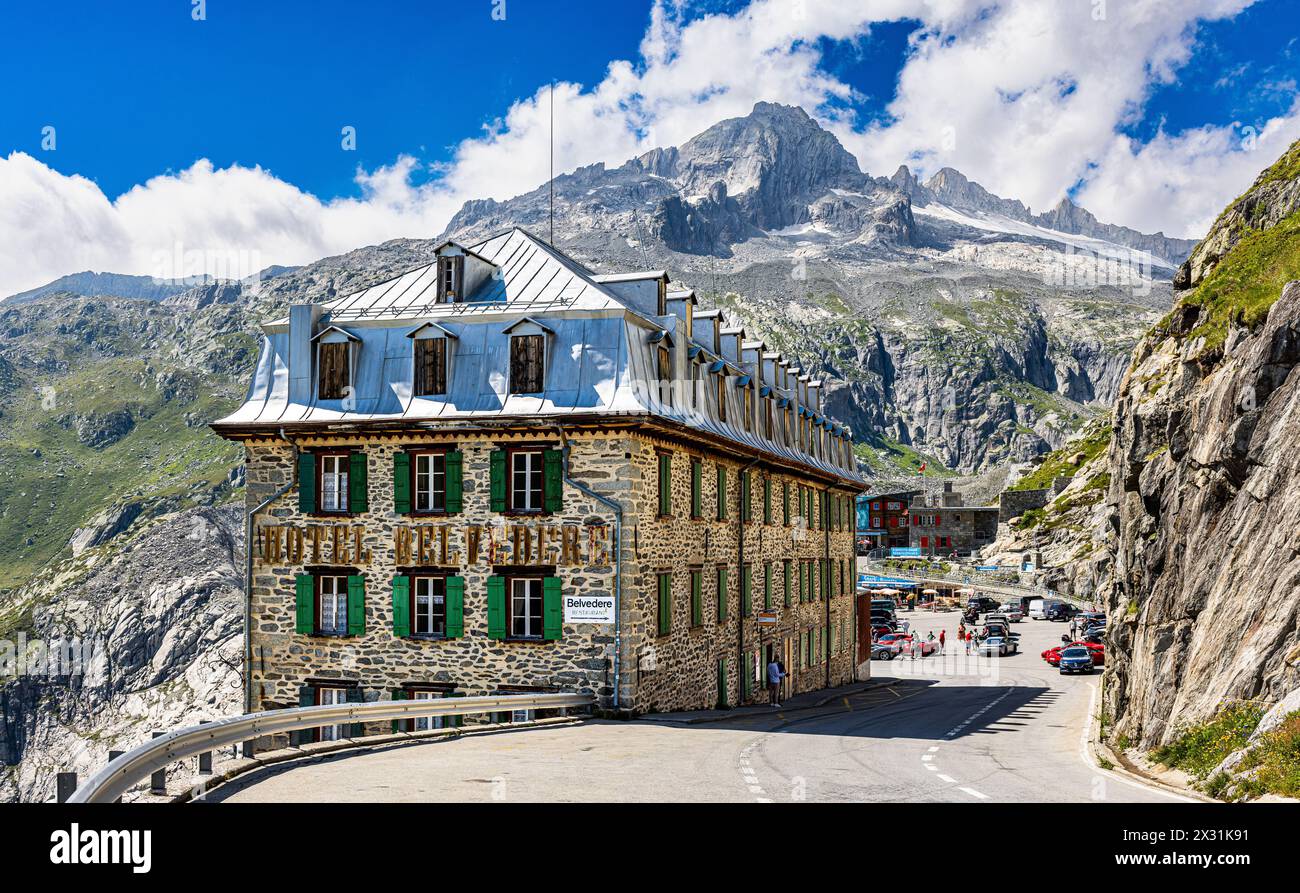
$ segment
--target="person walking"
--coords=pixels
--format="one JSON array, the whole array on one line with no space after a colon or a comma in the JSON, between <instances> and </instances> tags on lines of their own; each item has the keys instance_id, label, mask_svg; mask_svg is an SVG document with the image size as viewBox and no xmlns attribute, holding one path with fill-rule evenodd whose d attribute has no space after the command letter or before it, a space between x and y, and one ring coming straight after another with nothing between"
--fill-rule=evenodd
<instances>
[{"instance_id":1,"label":"person walking","mask_svg":"<svg viewBox=\"0 0 1300 893\"><path fill-rule=\"evenodd\" d=\"M939 651L940 655L943 655L945 651L946 634L946 630L941 630L938 637L939 645Z\"/></svg>"},{"instance_id":2,"label":"person walking","mask_svg":"<svg viewBox=\"0 0 1300 893\"><path fill-rule=\"evenodd\" d=\"M787 675L780 661L774 653L767 667L767 683L770 705L780 709L779 696L781 680Z\"/></svg>"}]
</instances>

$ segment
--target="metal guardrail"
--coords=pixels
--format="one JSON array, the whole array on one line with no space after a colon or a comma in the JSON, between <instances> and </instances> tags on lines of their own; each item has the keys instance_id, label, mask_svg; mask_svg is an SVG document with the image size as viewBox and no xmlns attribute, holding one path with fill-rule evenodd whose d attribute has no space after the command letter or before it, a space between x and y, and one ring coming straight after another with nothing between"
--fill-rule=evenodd
<instances>
[{"instance_id":1,"label":"metal guardrail","mask_svg":"<svg viewBox=\"0 0 1300 893\"><path fill-rule=\"evenodd\" d=\"M115 758L78 788L67 800L71 803L111 803L132 787L172 763L191 756L268 735L339 724L475 714L522 709L551 709L592 706L596 703L595 695L556 693L390 701L311 706L268 711L214 721L169 732Z\"/></svg>"},{"instance_id":2,"label":"metal guardrail","mask_svg":"<svg viewBox=\"0 0 1300 893\"><path fill-rule=\"evenodd\" d=\"M982 572L974 571L970 574L960 575L937 572L924 572L917 570L884 567L880 562L869 562L871 575L905 578L919 582L928 580L945 582L982 589L1011 591L1045 598L1071 602L1079 606L1085 604L1087 600L1039 586L1029 586L1019 583L1011 583L988 579L981 579Z\"/></svg>"}]
</instances>

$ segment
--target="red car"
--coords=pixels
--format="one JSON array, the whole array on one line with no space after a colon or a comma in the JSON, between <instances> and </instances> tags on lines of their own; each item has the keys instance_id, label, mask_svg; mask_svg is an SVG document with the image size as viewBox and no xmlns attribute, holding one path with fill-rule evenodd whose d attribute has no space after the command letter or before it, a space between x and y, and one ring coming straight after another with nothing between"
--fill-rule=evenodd
<instances>
[{"instance_id":1,"label":"red car","mask_svg":"<svg viewBox=\"0 0 1300 893\"><path fill-rule=\"evenodd\" d=\"M937 649L937 643L924 639L917 639L912 633L892 633L879 637L878 642L891 648L895 654L910 654L913 647L919 648L919 654L923 657L934 653ZM913 644L919 642L918 646Z\"/></svg>"},{"instance_id":2,"label":"red car","mask_svg":"<svg viewBox=\"0 0 1300 893\"><path fill-rule=\"evenodd\" d=\"M1042 652L1042 657L1049 665L1055 666L1059 665L1060 653L1063 649L1071 647L1084 647L1089 650L1094 666L1104 666L1104 645L1081 641L1075 641L1070 643L1055 647Z\"/></svg>"}]
</instances>

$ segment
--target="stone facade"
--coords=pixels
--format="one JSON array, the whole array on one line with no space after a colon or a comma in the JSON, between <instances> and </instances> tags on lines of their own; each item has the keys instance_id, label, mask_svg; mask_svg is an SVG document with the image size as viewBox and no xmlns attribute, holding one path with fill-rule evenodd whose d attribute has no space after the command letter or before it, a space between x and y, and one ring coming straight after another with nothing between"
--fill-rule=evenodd
<instances>
[{"instance_id":1,"label":"stone facade","mask_svg":"<svg viewBox=\"0 0 1300 893\"><path fill-rule=\"evenodd\" d=\"M256 518L250 634L252 709L297 706L303 686L336 684L357 689L364 700L388 699L402 687L435 687L469 696L524 689L592 692L606 708L615 706L615 624L564 624L559 638L551 641L490 640L487 634L487 579L525 565L559 577L564 594L609 595L615 588L614 514L610 508L566 483L560 512L524 519L490 511L489 455L513 443L568 449L570 477L623 506L618 707L639 712L698 708L766 698L761 680L745 685L737 669L742 657L749 673L760 646L777 645L791 675L788 690L805 691L853 679L853 492L841 482L830 492L799 471L762 462L751 470L752 522L740 521L741 458L656 437L648 428L601 430L530 429L367 436L305 435L295 440L299 451L341 448L367 456L367 511L343 517L305 514L299 509L293 445L267 437L246 441L249 507L290 486ZM395 635L392 581L406 562L445 569L464 578L464 635L447 640ZM463 511L451 516L411 518L394 510L393 453L426 444L453 447L463 453ZM295 577L320 568L340 568L365 579L364 632L349 636L307 635L295 629ZM807 529L795 518L800 485L826 503L832 526L816 521ZM659 516L659 454L671 455L672 515ZM810 561L820 588L824 566L830 568L831 599L798 597ZM429 554L424 561L400 555L403 535L420 542L418 527L426 527ZM659 634L659 574L669 574L671 623ZM745 561L752 570L752 610L741 618L741 535ZM702 519L691 518L692 459L700 461ZM726 468L728 510L724 521L717 518L717 467ZM692 624L691 571L698 571L702 584L699 624ZM775 623L759 624L769 566ZM717 608L718 568L727 569L727 611L719 621ZM771 480L771 523L764 523L764 480ZM791 606L784 606L786 561L791 562ZM719 699L719 661L725 661L726 697ZM789 487L790 523L785 523L784 488ZM572 556L565 544L580 545Z\"/></svg>"},{"instance_id":2,"label":"stone facade","mask_svg":"<svg viewBox=\"0 0 1300 893\"><path fill-rule=\"evenodd\" d=\"M933 496L919 495L914 498L909 511L911 522L909 529L910 545L921 549L923 554L943 555L955 550L960 553L969 553L996 540L1000 508L988 506L965 506L961 494L953 490L950 482L945 482L943 492Z\"/></svg>"}]
</instances>

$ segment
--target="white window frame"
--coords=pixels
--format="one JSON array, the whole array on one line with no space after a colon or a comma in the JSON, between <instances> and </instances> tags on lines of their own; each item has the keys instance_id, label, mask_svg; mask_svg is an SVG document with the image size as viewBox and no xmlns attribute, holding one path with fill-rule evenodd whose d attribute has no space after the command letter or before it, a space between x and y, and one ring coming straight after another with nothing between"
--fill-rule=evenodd
<instances>
[{"instance_id":1,"label":"white window frame","mask_svg":"<svg viewBox=\"0 0 1300 893\"><path fill-rule=\"evenodd\" d=\"M516 639L539 639L543 637L544 588L543 577L520 577L510 577L510 626L510 637ZM524 608L522 613L517 609L522 600ZM531 609L535 605L536 610L535 615ZM522 618L523 624L518 623Z\"/></svg>"},{"instance_id":2,"label":"white window frame","mask_svg":"<svg viewBox=\"0 0 1300 893\"><path fill-rule=\"evenodd\" d=\"M446 577L438 575L413 576L412 595L413 599L411 631L413 635L432 636L446 636ZM441 599L442 613L442 630L438 632L434 630L435 606L439 603L437 599ZM433 581L441 581L443 591L439 594L434 592ZM427 621L425 630L420 628L422 619ZM425 609L421 609L421 598L425 599Z\"/></svg>"},{"instance_id":3,"label":"white window frame","mask_svg":"<svg viewBox=\"0 0 1300 893\"><path fill-rule=\"evenodd\" d=\"M510 507L512 511L531 512L539 512L543 510L545 497L544 488L544 471L543 450L518 450L510 452ZM522 489L517 485L522 473L524 484ZM519 466L521 458L525 460L522 470ZM536 487L531 486L535 479Z\"/></svg>"},{"instance_id":4,"label":"white window frame","mask_svg":"<svg viewBox=\"0 0 1300 893\"><path fill-rule=\"evenodd\" d=\"M439 716L414 717L412 729L416 731L426 731L444 728L445 722L445 717ZM411 689L410 694L410 700L438 700L446 697L444 692L436 690L422 689Z\"/></svg>"},{"instance_id":5,"label":"white window frame","mask_svg":"<svg viewBox=\"0 0 1300 893\"><path fill-rule=\"evenodd\" d=\"M321 456L319 460L320 466L320 510L326 512L348 512L350 456L341 454Z\"/></svg>"},{"instance_id":6,"label":"white window frame","mask_svg":"<svg viewBox=\"0 0 1300 893\"><path fill-rule=\"evenodd\" d=\"M348 627L348 576L330 574L318 576L317 587L317 598L319 603L320 633L326 635L346 635ZM327 617L330 622L327 626Z\"/></svg>"},{"instance_id":7,"label":"white window frame","mask_svg":"<svg viewBox=\"0 0 1300 893\"><path fill-rule=\"evenodd\" d=\"M415 488L414 511L421 513L438 513L446 511L446 454L439 452L415 453ZM435 505L438 496L441 500L441 505Z\"/></svg>"},{"instance_id":8,"label":"white window frame","mask_svg":"<svg viewBox=\"0 0 1300 893\"><path fill-rule=\"evenodd\" d=\"M317 705L332 705L343 704L347 702L347 689L340 687L317 687ZM342 725L332 725L319 727L319 740L324 741L335 741L344 739L348 737L346 726Z\"/></svg>"}]
</instances>

